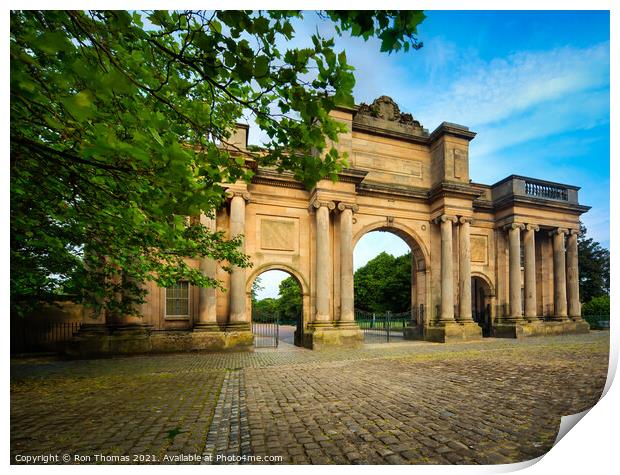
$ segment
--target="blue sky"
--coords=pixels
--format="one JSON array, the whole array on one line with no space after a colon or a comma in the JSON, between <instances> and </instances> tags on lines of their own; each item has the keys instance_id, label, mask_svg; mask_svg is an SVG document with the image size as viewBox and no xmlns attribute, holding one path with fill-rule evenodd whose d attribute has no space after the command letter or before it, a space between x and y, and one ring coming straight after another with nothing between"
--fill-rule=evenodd
<instances>
[{"instance_id":1,"label":"blue sky","mask_svg":"<svg viewBox=\"0 0 620 475\"><path fill-rule=\"evenodd\" d=\"M399 104L401 111L411 112L430 132L443 121L456 122L467 126L478 133L470 147L470 177L477 182L491 184L511 174L517 174L581 186L579 201L593 207L582 218L591 237L609 248L609 12L582 12L542 11L538 12L426 11L427 17L418 30L425 47L418 51L388 55L380 52L378 41L344 37L336 39L337 49L345 49L350 64L356 67L356 86L354 92L356 103L369 102L381 95L389 95ZM385 233L371 233L361 240L355 248L355 267L360 266L383 250L398 255L408 250L400 239ZM312 12L307 12L305 20L296 27L297 38L292 44L304 44L316 27L327 36L333 30L330 24L317 19ZM264 276L265 296L276 296L279 278Z\"/></svg>"}]
</instances>

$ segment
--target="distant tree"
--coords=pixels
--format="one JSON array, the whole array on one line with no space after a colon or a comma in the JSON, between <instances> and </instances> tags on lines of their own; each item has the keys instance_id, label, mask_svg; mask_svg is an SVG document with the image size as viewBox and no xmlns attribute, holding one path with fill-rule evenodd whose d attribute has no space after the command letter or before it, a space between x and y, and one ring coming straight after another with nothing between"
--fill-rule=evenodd
<instances>
[{"instance_id":1,"label":"distant tree","mask_svg":"<svg viewBox=\"0 0 620 475\"><path fill-rule=\"evenodd\" d=\"M582 223L580 226L580 235L578 239L578 259L580 283L580 298L582 302L588 302L595 297L608 295L610 287L610 261L609 250L601 246L599 242L587 237L587 229Z\"/></svg>"},{"instance_id":2,"label":"distant tree","mask_svg":"<svg viewBox=\"0 0 620 475\"><path fill-rule=\"evenodd\" d=\"M610 315L610 299L609 295L603 295L594 297L587 302L582 305L582 316L605 316Z\"/></svg>"},{"instance_id":3,"label":"distant tree","mask_svg":"<svg viewBox=\"0 0 620 475\"><path fill-rule=\"evenodd\" d=\"M355 306L359 309L372 312L383 312L390 311L394 313L404 312L410 309L411 301L411 253L395 257L384 251L354 273Z\"/></svg>"},{"instance_id":4,"label":"distant tree","mask_svg":"<svg viewBox=\"0 0 620 475\"><path fill-rule=\"evenodd\" d=\"M252 320L256 322L273 321L274 316L278 313L278 299L270 298L266 298L252 303Z\"/></svg>"},{"instance_id":5,"label":"distant tree","mask_svg":"<svg viewBox=\"0 0 620 475\"><path fill-rule=\"evenodd\" d=\"M278 310L281 321L286 322L296 322L302 311L302 299L301 290L299 284L295 278L291 276L285 279L280 283L279 288Z\"/></svg>"},{"instance_id":6,"label":"distant tree","mask_svg":"<svg viewBox=\"0 0 620 475\"><path fill-rule=\"evenodd\" d=\"M262 281L260 276L257 276L252 285L251 292L251 299L253 303L258 301L258 294L265 289L262 285Z\"/></svg>"}]
</instances>

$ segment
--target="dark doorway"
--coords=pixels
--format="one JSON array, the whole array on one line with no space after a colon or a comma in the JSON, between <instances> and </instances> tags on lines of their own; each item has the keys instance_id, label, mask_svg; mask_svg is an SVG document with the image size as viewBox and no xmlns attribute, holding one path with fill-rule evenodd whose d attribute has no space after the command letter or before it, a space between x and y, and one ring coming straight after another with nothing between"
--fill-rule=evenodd
<instances>
[{"instance_id":1,"label":"dark doorway","mask_svg":"<svg viewBox=\"0 0 620 475\"><path fill-rule=\"evenodd\" d=\"M491 335L491 306L489 300L489 291L487 283L482 279L478 277L472 277L471 288L472 286L472 316L474 320L482 329L483 338Z\"/></svg>"}]
</instances>

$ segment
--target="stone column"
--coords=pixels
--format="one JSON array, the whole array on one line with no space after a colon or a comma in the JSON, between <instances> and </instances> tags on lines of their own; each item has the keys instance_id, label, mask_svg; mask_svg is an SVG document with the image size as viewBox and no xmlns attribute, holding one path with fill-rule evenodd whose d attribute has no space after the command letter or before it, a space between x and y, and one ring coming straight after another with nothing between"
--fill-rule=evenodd
<instances>
[{"instance_id":1,"label":"stone column","mask_svg":"<svg viewBox=\"0 0 620 475\"><path fill-rule=\"evenodd\" d=\"M199 288L199 309L196 321L194 327L201 330L215 330L219 329L217 322L216 308L217 306L216 291L215 287ZM216 280L218 275L216 275L217 265L216 261L207 257L200 258L200 269L202 274L211 279ZM202 213L200 217L200 224L204 226L208 231L212 233L216 232L216 221L215 216L211 218Z\"/></svg>"},{"instance_id":2,"label":"stone column","mask_svg":"<svg viewBox=\"0 0 620 475\"><path fill-rule=\"evenodd\" d=\"M535 232L539 230L539 226L527 224L525 228L524 237L524 283L525 305L525 318L529 321L533 321L537 319L536 284L535 251Z\"/></svg>"},{"instance_id":3,"label":"stone column","mask_svg":"<svg viewBox=\"0 0 620 475\"><path fill-rule=\"evenodd\" d=\"M553 246L554 300L554 319L562 321L567 319L566 270L566 262L564 237L568 230L561 228L557 228L550 233L553 238Z\"/></svg>"},{"instance_id":4,"label":"stone column","mask_svg":"<svg viewBox=\"0 0 620 475\"><path fill-rule=\"evenodd\" d=\"M436 221L440 224L441 230L441 311L440 320L444 322L454 322L454 281L453 265L452 224L456 221L456 217L443 215Z\"/></svg>"},{"instance_id":5,"label":"stone column","mask_svg":"<svg viewBox=\"0 0 620 475\"><path fill-rule=\"evenodd\" d=\"M353 269L353 235L352 231L353 219L353 212L358 210L357 205L347 204L341 202L337 205L340 212L340 316L339 325L346 325L354 323L354 292Z\"/></svg>"},{"instance_id":6,"label":"stone column","mask_svg":"<svg viewBox=\"0 0 620 475\"><path fill-rule=\"evenodd\" d=\"M578 230L572 229L569 233L567 238L566 247L568 290L568 316L574 320L581 320L581 308L579 296L579 282L578 259L578 245L577 238L579 234Z\"/></svg>"},{"instance_id":7,"label":"stone column","mask_svg":"<svg viewBox=\"0 0 620 475\"><path fill-rule=\"evenodd\" d=\"M246 311L246 294L245 290L246 282L246 274L245 269L237 266L233 266L230 278L230 309L228 325L235 328L248 326L250 321ZM249 193L233 192L230 207L230 237L233 238L245 234L245 212L246 200L249 200ZM239 251L244 252L245 248L244 241L239 246Z\"/></svg>"},{"instance_id":8,"label":"stone column","mask_svg":"<svg viewBox=\"0 0 620 475\"><path fill-rule=\"evenodd\" d=\"M329 280L331 265L329 222L329 212L335 208L334 202L328 202L314 201L312 205L316 210L315 216L316 218L316 296L315 301L316 311L314 323L330 323L332 319L330 309L329 300L330 284Z\"/></svg>"},{"instance_id":9,"label":"stone column","mask_svg":"<svg viewBox=\"0 0 620 475\"><path fill-rule=\"evenodd\" d=\"M525 227L521 224L513 223L506 227L508 231L509 239L509 302L510 306L509 321L515 322L522 320L521 280L520 249L520 232Z\"/></svg>"},{"instance_id":10,"label":"stone column","mask_svg":"<svg viewBox=\"0 0 620 475\"><path fill-rule=\"evenodd\" d=\"M470 224L472 219L468 217L459 217L459 228L459 319L460 322L473 322L471 310L471 258L470 235Z\"/></svg>"}]
</instances>

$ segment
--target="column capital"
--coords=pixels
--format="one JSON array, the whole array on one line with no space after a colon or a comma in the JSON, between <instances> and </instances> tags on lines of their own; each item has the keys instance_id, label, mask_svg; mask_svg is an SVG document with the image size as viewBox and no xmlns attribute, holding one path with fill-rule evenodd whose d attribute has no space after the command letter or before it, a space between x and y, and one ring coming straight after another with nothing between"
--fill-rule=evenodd
<instances>
[{"instance_id":1,"label":"column capital","mask_svg":"<svg viewBox=\"0 0 620 475\"><path fill-rule=\"evenodd\" d=\"M580 230L578 229L569 229L568 232L569 235L573 235L580 236L581 234Z\"/></svg>"},{"instance_id":2,"label":"column capital","mask_svg":"<svg viewBox=\"0 0 620 475\"><path fill-rule=\"evenodd\" d=\"M339 202L337 206L337 209L341 212L345 210L345 209L349 209L354 213L358 211L359 207L357 204L351 203Z\"/></svg>"},{"instance_id":3,"label":"column capital","mask_svg":"<svg viewBox=\"0 0 620 475\"><path fill-rule=\"evenodd\" d=\"M537 225L531 224L526 224L525 226L525 230L530 231L539 231L540 229L541 228Z\"/></svg>"},{"instance_id":4,"label":"column capital","mask_svg":"<svg viewBox=\"0 0 620 475\"><path fill-rule=\"evenodd\" d=\"M247 191L239 190L235 190L230 188L225 191L226 198L231 199L235 197L242 197L246 202L250 202L251 197L250 193Z\"/></svg>"},{"instance_id":5,"label":"column capital","mask_svg":"<svg viewBox=\"0 0 620 475\"><path fill-rule=\"evenodd\" d=\"M525 225L521 223L514 223L514 222L503 226L503 230L507 231L517 229L521 230L525 229Z\"/></svg>"},{"instance_id":6,"label":"column capital","mask_svg":"<svg viewBox=\"0 0 620 475\"><path fill-rule=\"evenodd\" d=\"M436 224L440 224L447 221L450 221L456 224L458 220L456 216L453 216L444 214L434 219L433 222Z\"/></svg>"},{"instance_id":7,"label":"column capital","mask_svg":"<svg viewBox=\"0 0 620 475\"><path fill-rule=\"evenodd\" d=\"M557 235L561 234L564 235L568 234L568 229L559 227L557 228L552 230L547 233L551 236Z\"/></svg>"},{"instance_id":8,"label":"column capital","mask_svg":"<svg viewBox=\"0 0 620 475\"><path fill-rule=\"evenodd\" d=\"M469 223L470 225L473 221L473 219L472 217L460 216L458 219L458 223L461 224Z\"/></svg>"},{"instance_id":9,"label":"column capital","mask_svg":"<svg viewBox=\"0 0 620 475\"><path fill-rule=\"evenodd\" d=\"M332 201L325 200L321 200L314 198L310 203L309 208L310 210L314 209L318 209L323 206L328 208L330 211L335 209L336 208L336 204Z\"/></svg>"}]
</instances>

